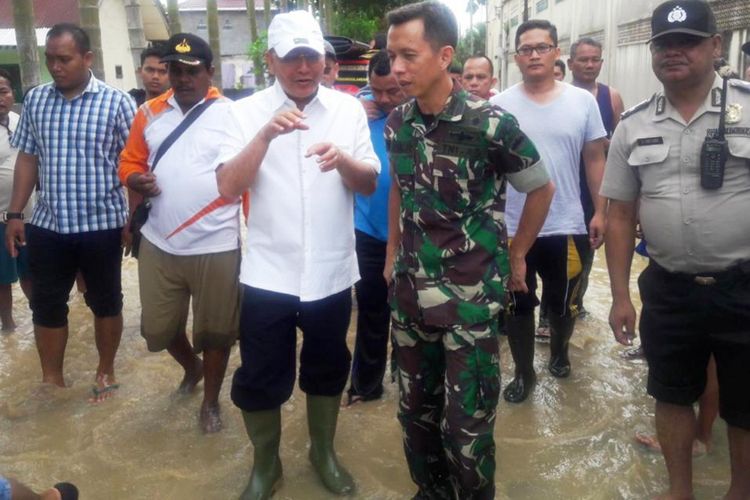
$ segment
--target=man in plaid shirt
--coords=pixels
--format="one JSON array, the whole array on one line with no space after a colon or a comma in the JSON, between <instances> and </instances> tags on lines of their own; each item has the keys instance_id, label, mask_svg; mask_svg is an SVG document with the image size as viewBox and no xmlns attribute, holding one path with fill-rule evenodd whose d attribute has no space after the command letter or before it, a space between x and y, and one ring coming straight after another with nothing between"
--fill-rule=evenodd
<instances>
[{"instance_id":1,"label":"man in plaid shirt","mask_svg":"<svg viewBox=\"0 0 750 500\"><path fill-rule=\"evenodd\" d=\"M93 58L88 35L80 28L71 24L57 24L48 32L45 49L46 64L54 82L31 89L25 100L21 120L11 143L19 150L16 166L11 204L2 217L7 222L6 243L11 255L16 255L17 247L28 244L24 233L22 209L37 184L38 196L28 232L29 263L33 292L30 304L32 310L35 336L42 367L42 382L64 387L63 360L68 336L67 303L76 274L80 270L87 286L84 298L94 315L96 345L100 357L91 402L100 402L112 395L117 388L114 371L114 361L122 332L121 251L121 233L127 218L127 203L117 173L119 155L126 142L135 111L134 101L125 93L110 87L94 77L90 70Z\"/></svg>"}]
</instances>

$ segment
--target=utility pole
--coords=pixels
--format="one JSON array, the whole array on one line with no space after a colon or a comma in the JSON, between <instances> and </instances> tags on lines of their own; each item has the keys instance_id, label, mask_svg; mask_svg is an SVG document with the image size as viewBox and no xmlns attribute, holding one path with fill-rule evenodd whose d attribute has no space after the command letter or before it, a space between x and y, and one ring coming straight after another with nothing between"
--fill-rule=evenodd
<instances>
[{"instance_id":1,"label":"utility pole","mask_svg":"<svg viewBox=\"0 0 750 500\"><path fill-rule=\"evenodd\" d=\"M528 0L522 0L524 1L523 14L523 22L528 21L529 17L529 11Z\"/></svg>"}]
</instances>

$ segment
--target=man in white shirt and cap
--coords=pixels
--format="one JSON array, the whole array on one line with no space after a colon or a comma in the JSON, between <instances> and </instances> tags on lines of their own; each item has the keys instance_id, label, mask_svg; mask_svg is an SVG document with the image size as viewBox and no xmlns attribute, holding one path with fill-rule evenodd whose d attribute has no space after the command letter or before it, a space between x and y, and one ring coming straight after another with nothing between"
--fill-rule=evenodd
<instances>
[{"instance_id":1,"label":"man in white shirt and cap","mask_svg":"<svg viewBox=\"0 0 750 500\"><path fill-rule=\"evenodd\" d=\"M266 60L276 79L275 85L238 102L227 124L227 139L217 162L217 179L220 195L234 200L249 189L251 200L246 249L240 275L243 291L240 327L240 345L242 364L233 377L232 400L242 410L247 432L254 446L254 468L242 498L268 498L283 475L278 453L280 437L280 406L291 396L295 379L297 327L303 334L299 373L300 387L307 397L308 424L311 438L310 461L326 488L339 495L354 492L354 480L337 461L333 444L341 396L347 381L351 356L345 341L351 313L351 287L359 278L356 258L353 219L353 193L372 194L380 166L371 144L365 111L355 98L319 85L324 74L324 42L318 23L305 10L276 15L269 27Z\"/></svg>"}]
</instances>

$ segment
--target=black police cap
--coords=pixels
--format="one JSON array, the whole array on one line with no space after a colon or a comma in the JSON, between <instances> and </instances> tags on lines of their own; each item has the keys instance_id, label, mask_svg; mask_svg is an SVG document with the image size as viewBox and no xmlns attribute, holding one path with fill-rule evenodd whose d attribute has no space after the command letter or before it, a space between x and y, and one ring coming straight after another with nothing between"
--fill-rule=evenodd
<instances>
[{"instance_id":1,"label":"black police cap","mask_svg":"<svg viewBox=\"0 0 750 500\"><path fill-rule=\"evenodd\" d=\"M652 35L649 42L662 36L674 33L683 33L708 38L717 33L715 17L708 3L703 0L669 0L656 7L651 18Z\"/></svg>"},{"instance_id":2,"label":"black police cap","mask_svg":"<svg viewBox=\"0 0 750 500\"><path fill-rule=\"evenodd\" d=\"M188 33L179 33L174 35L168 40L164 56L161 58L161 62L165 62L176 61L185 64L195 66L204 63L208 66L211 65L213 58L212 52L207 42L198 36Z\"/></svg>"}]
</instances>

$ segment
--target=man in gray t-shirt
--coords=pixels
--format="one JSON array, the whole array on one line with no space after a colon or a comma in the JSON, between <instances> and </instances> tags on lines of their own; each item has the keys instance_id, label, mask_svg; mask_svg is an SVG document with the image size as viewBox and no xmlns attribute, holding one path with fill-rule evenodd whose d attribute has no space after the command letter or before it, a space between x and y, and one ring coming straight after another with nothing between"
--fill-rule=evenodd
<instances>
[{"instance_id":1,"label":"man in gray t-shirt","mask_svg":"<svg viewBox=\"0 0 750 500\"><path fill-rule=\"evenodd\" d=\"M515 377L504 391L504 398L510 402L522 402L535 386L536 377L533 367L534 345L534 309L538 303L536 296L536 272L541 276L545 292L549 299L550 347L551 354L548 369L553 376L563 378L570 374L568 346L575 324L582 266L587 254L602 244L605 221L605 203L598 193L604 167L606 134L596 102L590 93L554 79L554 66L559 52L556 27L545 20L530 20L520 25L516 33L516 61L523 77L523 81L490 100L516 116L523 131L532 139L549 170L556 189L547 219L526 258L528 293L513 293L511 311L505 318L509 343L516 367ZM509 237L513 237L518 228L519 214L526 197L509 186L507 191L506 218ZM580 198L579 170L581 157L585 166L595 212L588 229L585 224Z\"/></svg>"}]
</instances>

